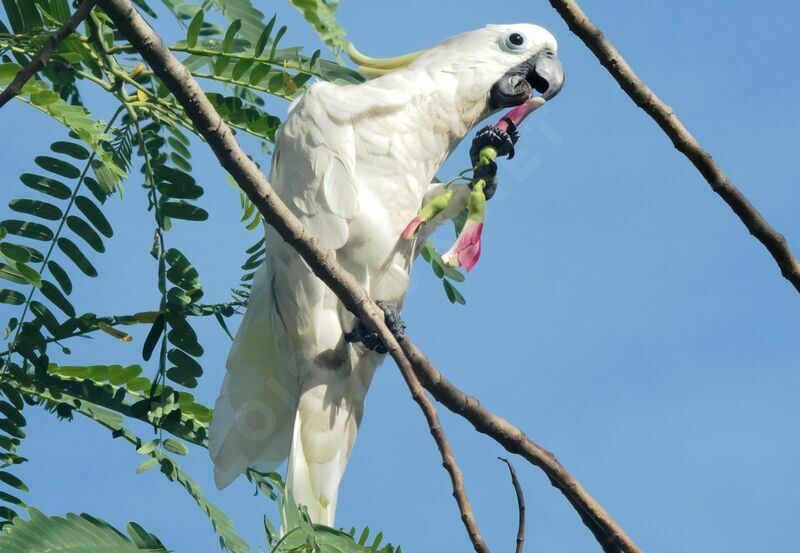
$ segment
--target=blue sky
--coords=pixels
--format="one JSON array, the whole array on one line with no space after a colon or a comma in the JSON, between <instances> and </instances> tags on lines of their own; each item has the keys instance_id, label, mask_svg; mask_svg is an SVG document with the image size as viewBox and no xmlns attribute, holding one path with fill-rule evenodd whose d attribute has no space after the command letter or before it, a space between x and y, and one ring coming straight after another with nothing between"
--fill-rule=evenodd
<instances>
[{"instance_id":1,"label":"blue sky","mask_svg":"<svg viewBox=\"0 0 800 553\"><path fill-rule=\"evenodd\" d=\"M766 252L642 111L636 109L585 47L572 36L547 2L404 1L344 0L338 16L359 48L370 55L398 55L488 23L531 22L546 26L557 38L568 81L560 96L525 123L516 159L501 163L501 190L490 204L482 260L462 287L468 306L451 306L425 264L415 272L405 315L410 335L450 379L554 453L645 551L795 552L800 546L795 517L799 498L800 418L800 299ZM800 109L795 97L800 81L795 44L800 5L784 0L759 4L719 0L654 2L584 0L581 4L644 79L670 105L763 214L800 250L800 180L796 166ZM337 523L346 527L368 525L411 552L470 550L432 440L393 363L387 362L376 375L359 438L341 490ZM49 514L86 511L119 524L135 519L179 552L214 552L217 543L205 519L183 490L154 471L135 476L141 457L89 421L62 422L31 407L23 454L32 460L17 471L32 488L25 500ZM137 178L130 179L124 199L112 198L108 212L116 231L109 254L94 258L102 277L81 282L73 296L77 306L118 314L156 307L155 266L148 254L153 228ZM238 195L202 143L193 148L195 170L207 191L200 203L211 212L210 225L178 224L167 242L182 247L200 270L208 301L224 301L237 281L244 249L257 238L239 225ZM480 529L494 551L511 551L516 527L516 507L506 468L495 459L504 450L443 409L439 412L463 470ZM514 457L528 502L528 550L579 553L598 549L574 512L537 469ZM21 192L14 176L33 167L32 160L63 134L62 129L18 102L0 111L7 142L0 152L8 200ZM262 544L261 515L266 506L244 481L217 493L206 453L195 447L183 464L253 545ZM229 340L211 323L199 326L206 350L199 398L211 404L221 381ZM140 330L131 346L103 337L79 346L62 363L137 362L144 335ZM265 14L275 10L289 27L286 43L317 44L317 39L287 4L258 2ZM442 173L444 177L467 166L466 149L458 149ZM95 114L107 119L112 106L93 98ZM174 36L170 19L160 18L155 29ZM272 100L268 109L283 116L286 104Z\"/></svg>"}]
</instances>

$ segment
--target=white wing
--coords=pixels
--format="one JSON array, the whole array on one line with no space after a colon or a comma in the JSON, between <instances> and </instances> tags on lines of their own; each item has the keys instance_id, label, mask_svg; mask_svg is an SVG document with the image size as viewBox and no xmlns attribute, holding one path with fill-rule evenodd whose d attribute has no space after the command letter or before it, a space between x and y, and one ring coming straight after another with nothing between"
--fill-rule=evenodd
<instances>
[{"instance_id":1,"label":"white wing","mask_svg":"<svg viewBox=\"0 0 800 553\"><path fill-rule=\"evenodd\" d=\"M316 520L332 519L339 481L353 444L367 387L381 358L374 354L353 356L352 346L343 341L342 309L337 299L291 248L269 227L267 231L267 264L254 279L250 302L228 359L226 375L210 429L209 449L215 465L215 481L220 488L226 486L248 467L272 471L289 455L293 434L295 439L292 456L297 470L290 469L289 477L294 480L296 499L317 513ZM356 175L356 139L352 121L373 109L400 109L404 97L364 85L348 88L317 82L291 109L290 115L278 134L270 181L278 194L324 248L334 251L343 248L349 239L349 222L360 213L361 193ZM352 267L364 286L368 288L368 272ZM361 373L357 379L350 378L354 370Z\"/></svg>"}]
</instances>

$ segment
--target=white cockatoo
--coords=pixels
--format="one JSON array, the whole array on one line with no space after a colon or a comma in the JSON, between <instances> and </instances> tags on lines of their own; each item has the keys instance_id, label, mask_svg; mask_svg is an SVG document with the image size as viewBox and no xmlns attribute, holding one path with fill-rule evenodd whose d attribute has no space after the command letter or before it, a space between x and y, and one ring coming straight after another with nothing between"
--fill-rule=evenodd
<instances>
[{"instance_id":1,"label":"white cockatoo","mask_svg":"<svg viewBox=\"0 0 800 553\"><path fill-rule=\"evenodd\" d=\"M373 64L383 75L361 84L341 86L325 82L316 83L290 107L288 117L277 133L270 180L278 195L319 241L387 312L387 323L401 331L397 313L407 289L412 261L419 249L400 235L425 201L441 192L441 185L431 184L442 163L475 125L499 109L524 103L536 90L552 97L563 84L563 72L556 56L556 40L546 29L530 24L490 26L454 37L421 53ZM386 350L374 335L369 335L300 257L271 227L266 227L267 259L254 278L249 305L227 360L227 372L214 410L209 442L217 487L225 487L249 467L264 471L274 470L288 457L286 483L296 502L306 506L313 521L331 526L334 521L338 490L363 415L366 392ZM443 214L423 227L417 245L442 221L462 210L467 194L460 192ZM508 153L514 144L509 135L489 128L479 136Z\"/></svg>"}]
</instances>

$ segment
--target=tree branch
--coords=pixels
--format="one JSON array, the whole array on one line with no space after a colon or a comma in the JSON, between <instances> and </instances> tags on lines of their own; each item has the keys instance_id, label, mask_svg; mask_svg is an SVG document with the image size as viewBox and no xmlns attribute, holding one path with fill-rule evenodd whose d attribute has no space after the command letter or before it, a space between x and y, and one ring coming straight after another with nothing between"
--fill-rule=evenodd
<instances>
[{"instance_id":1,"label":"tree branch","mask_svg":"<svg viewBox=\"0 0 800 553\"><path fill-rule=\"evenodd\" d=\"M378 334L397 364L415 399L424 412L451 479L455 497L470 538L477 551L487 550L475 524L473 515L463 487L463 479L443 434L434 410L420 386L420 380L436 399L452 411L468 419L479 432L489 435L511 453L517 453L543 470L554 486L562 492L601 545L606 553L640 553L635 544L604 510L556 460L551 454L526 437L521 430L482 407L476 399L463 393L445 379L418 349L406 337L398 341L386 326L383 313L353 277L336 262L331 253L320 248L318 241L306 231L300 222L277 196L265 177L240 148L229 128L216 112L186 68L174 57L127 0L103 0L101 4L125 37L132 43L158 76L175 96L224 167L264 216L288 244L292 245L313 271L363 323Z\"/></svg>"},{"instance_id":2,"label":"tree branch","mask_svg":"<svg viewBox=\"0 0 800 553\"><path fill-rule=\"evenodd\" d=\"M240 147L228 126L215 110L185 66L178 61L133 7L129 0L102 0L101 5L120 31L138 51L181 104L199 132L206 140L220 162L258 208L267 222L275 228L285 241L296 249L317 276L325 282L349 310L354 313L372 329L376 331L397 363L414 399L422 409L442 458L442 462L450 477L454 495L470 539L477 553L488 553L489 550L480 534L465 491L463 477L438 419L435 407L425 393L417 377L394 336L386 326L383 312L369 297L352 276L341 268L329 252L322 249L315 238L306 231L301 223L275 194L266 178Z\"/></svg>"},{"instance_id":3,"label":"tree branch","mask_svg":"<svg viewBox=\"0 0 800 553\"><path fill-rule=\"evenodd\" d=\"M559 490L571 504L606 553L642 553L628 535L557 460L554 455L528 438L522 430L483 407L477 398L464 393L445 378L410 340L402 338L400 342L422 383L431 394L451 411L469 421L478 432L488 435L511 453L520 455L543 471L553 486Z\"/></svg>"},{"instance_id":4,"label":"tree branch","mask_svg":"<svg viewBox=\"0 0 800 553\"><path fill-rule=\"evenodd\" d=\"M14 97L19 94L24 85L39 71L45 66L60 43L77 29L78 25L86 18L92 9L98 2L98 0L84 0L65 24L47 38L43 47L22 70L18 72L11 84L0 93L0 109Z\"/></svg>"},{"instance_id":5,"label":"tree branch","mask_svg":"<svg viewBox=\"0 0 800 553\"><path fill-rule=\"evenodd\" d=\"M507 458L498 457L498 459L505 463L508 467L511 477L517 500L519 517L518 524L518 530L516 540L516 553L523 553L525 537L525 507L524 496L519 482L517 477L516 470Z\"/></svg>"},{"instance_id":6,"label":"tree branch","mask_svg":"<svg viewBox=\"0 0 800 553\"><path fill-rule=\"evenodd\" d=\"M768 250L780 268L782 274L800 293L800 265L790 249L784 236L771 226L727 176L721 168L678 119L671 107L665 104L639 77L597 26L592 23L574 0L549 0L551 4L567 24L570 30L582 40L638 107L645 111L659 126L670 139L676 149L685 155L702 175L714 191L727 203L748 229Z\"/></svg>"}]
</instances>

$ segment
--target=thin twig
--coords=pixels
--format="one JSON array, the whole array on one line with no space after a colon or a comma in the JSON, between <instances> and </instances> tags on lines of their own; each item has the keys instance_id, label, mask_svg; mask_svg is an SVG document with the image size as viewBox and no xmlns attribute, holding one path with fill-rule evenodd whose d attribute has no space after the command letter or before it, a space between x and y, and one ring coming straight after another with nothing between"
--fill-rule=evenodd
<instances>
[{"instance_id":1,"label":"thin twig","mask_svg":"<svg viewBox=\"0 0 800 553\"><path fill-rule=\"evenodd\" d=\"M435 407L425 393L410 363L403 353L396 339L386 326L383 313L356 281L335 262L330 252L324 250L275 194L266 178L240 147L231 130L215 110L185 66L180 63L136 11L128 0L102 0L101 5L120 31L139 52L155 73L171 91L210 146L220 162L282 237L299 252L315 273L326 282L348 309L355 313L377 331L398 365L414 399L423 411L451 481L453 492L470 539L477 553L488 553L489 550L480 534L465 491L463 477L439 422Z\"/></svg>"},{"instance_id":2,"label":"thin twig","mask_svg":"<svg viewBox=\"0 0 800 553\"><path fill-rule=\"evenodd\" d=\"M22 90L23 86L39 71L44 67L60 43L77 29L78 25L86 18L92 9L98 2L98 0L84 0L65 24L47 38L43 47L22 70L18 72L11 84L0 93L0 109Z\"/></svg>"},{"instance_id":3,"label":"thin twig","mask_svg":"<svg viewBox=\"0 0 800 553\"><path fill-rule=\"evenodd\" d=\"M511 476L512 484L516 495L518 507L518 530L516 540L516 553L523 553L525 537L525 503L523 493L514 467L508 459L499 456L498 459L507 465Z\"/></svg>"},{"instance_id":4,"label":"thin twig","mask_svg":"<svg viewBox=\"0 0 800 553\"><path fill-rule=\"evenodd\" d=\"M550 0L551 4L567 24L570 30L582 40L638 107L645 111L659 126L670 139L676 149L685 155L702 175L714 191L727 203L748 229L768 250L780 268L782 274L800 292L800 264L791 251L784 236L771 226L727 176L722 169L684 126L670 106L664 103L639 77L611 43L605 37L600 29L592 23L574 0Z\"/></svg>"}]
</instances>

